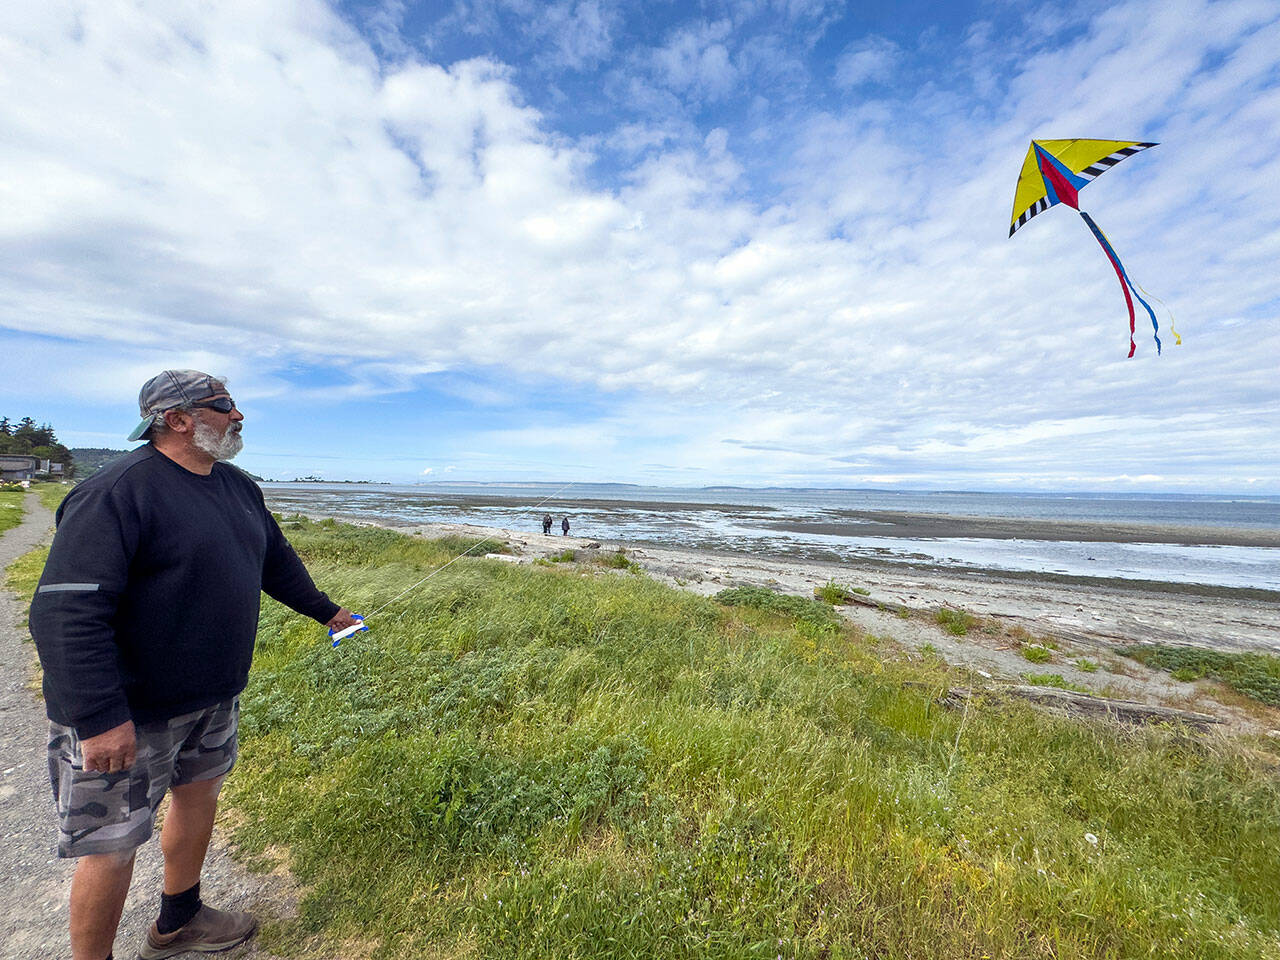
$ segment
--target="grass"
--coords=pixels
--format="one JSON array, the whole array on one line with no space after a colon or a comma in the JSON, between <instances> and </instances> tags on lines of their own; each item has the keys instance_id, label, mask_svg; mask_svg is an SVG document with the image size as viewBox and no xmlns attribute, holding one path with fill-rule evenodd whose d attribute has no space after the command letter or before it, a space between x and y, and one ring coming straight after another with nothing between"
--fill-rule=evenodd
<instances>
[{"instance_id":1,"label":"grass","mask_svg":"<svg viewBox=\"0 0 1280 960\"><path fill-rule=\"evenodd\" d=\"M24 555L12 563L5 572L5 586L20 596L30 598L33 594L49 550L45 546ZM30 489L38 496L41 503L50 510L55 510L71 487L53 483L33 483ZM17 517L9 526L14 526L21 520L22 499L27 492L20 489L0 489L0 504L4 504L6 495L16 491L19 495L17 510L12 511ZM3 520L8 511L0 507L0 529L3 529Z\"/></svg>"},{"instance_id":2,"label":"grass","mask_svg":"<svg viewBox=\"0 0 1280 960\"><path fill-rule=\"evenodd\" d=\"M604 567L611 569L620 569L636 575L642 573L641 565L627 556L625 550L621 548L615 551L610 551L599 555L595 562Z\"/></svg>"},{"instance_id":3,"label":"grass","mask_svg":"<svg viewBox=\"0 0 1280 960\"><path fill-rule=\"evenodd\" d=\"M0 533L17 526L21 521L24 514L24 502L26 491L19 487L2 487L0 491Z\"/></svg>"},{"instance_id":4,"label":"grass","mask_svg":"<svg viewBox=\"0 0 1280 960\"><path fill-rule=\"evenodd\" d=\"M833 605L845 605L853 602L854 596L869 596L870 592L867 588L852 587L836 583L834 580L829 580L827 583L815 588L815 595L824 602Z\"/></svg>"},{"instance_id":5,"label":"grass","mask_svg":"<svg viewBox=\"0 0 1280 960\"><path fill-rule=\"evenodd\" d=\"M1022 657L1029 662L1034 663L1044 663L1049 662L1052 658L1052 651L1046 647L1038 644L1025 644L1020 649Z\"/></svg>"},{"instance_id":6,"label":"grass","mask_svg":"<svg viewBox=\"0 0 1280 960\"><path fill-rule=\"evenodd\" d=\"M468 558L456 563L369 622L372 629L333 650L319 627L270 601L264 602L255 666L243 700L241 761L224 790L240 850L266 867L286 855L304 890L299 918L264 931L263 949L295 956L317 933L346 956L519 958L622 957L982 958L1274 958L1280 925L1280 787L1266 761L1228 743L1196 740L1178 728L1125 731L1041 713L1024 704L975 702L959 713L935 702L951 679L939 665L891 661L821 602L750 588L727 590L711 600L591 567L521 566ZM370 610L466 548L377 530L299 522L288 534L323 588L354 610Z\"/></svg>"},{"instance_id":7,"label":"grass","mask_svg":"<svg viewBox=\"0 0 1280 960\"><path fill-rule=\"evenodd\" d=\"M1051 673L1030 673L1022 675L1022 679L1029 685L1042 686L1050 686L1066 690L1082 693L1092 693L1088 688L1067 681L1061 674Z\"/></svg>"},{"instance_id":8,"label":"grass","mask_svg":"<svg viewBox=\"0 0 1280 960\"><path fill-rule=\"evenodd\" d=\"M950 607L942 607L935 613L935 621L949 633L956 636L964 636L979 623L978 618L966 611Z\"/></svg>"},{"instance_id":9,"label":"grass","mask_svg":"<svg viewBox=\"0 0 1280 960\"><path fill-rule=\"evenodd\" d=\"M1156 644L1148 645L1143 644L1123 648L1119 652L1146 665L1166 670L1176 679L1187 682L1207 677L1219 681L1235 690L1270 706L1280 706L1280 657L1258 653L1233 653L1182 646Z\"/></svg>"}]
</instances>

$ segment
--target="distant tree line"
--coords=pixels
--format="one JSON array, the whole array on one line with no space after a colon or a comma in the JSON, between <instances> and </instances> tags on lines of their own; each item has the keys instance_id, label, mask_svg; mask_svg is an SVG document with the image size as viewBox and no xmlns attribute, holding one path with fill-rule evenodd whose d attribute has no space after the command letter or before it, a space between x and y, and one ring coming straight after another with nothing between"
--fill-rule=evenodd
<instances>
[{"instance_id":1,"label":"distant tree line","mask_svg":"<svg viewBox=\"0 0 1280 960\"><path fill-rule=\"evenodd\" d=\"M25 417L15 423L6 416L0 419L0 454L15 454L32 456L55 463L64 464L63 476L69 478L74 475L75 462L70 450L58 441L52 426L47 423L37 425L31 417Z\"/></svg>"}]
</instances>

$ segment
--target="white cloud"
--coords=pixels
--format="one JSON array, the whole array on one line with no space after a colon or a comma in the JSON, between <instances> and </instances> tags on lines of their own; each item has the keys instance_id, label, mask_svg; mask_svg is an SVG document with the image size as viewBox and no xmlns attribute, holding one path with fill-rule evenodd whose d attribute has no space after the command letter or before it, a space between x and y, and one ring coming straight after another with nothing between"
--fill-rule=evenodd
<instances>
[{"instance_id":1,"label":"white cloud","mask_svg":"<svg viewBox=\"0 0 1280 960\"><path fill-rule=\"evenodd\" d=\"M872 36L861 39L848 46L841 55L836 65L835 80L838 85L847 88L871 82L882 83L889 80L902 55L898 45L884 37Z\"/></svg>"},{"instance_id":2,"label":"white cloud","mask_svg":"<svg viewBox=\"0 0 1280 960\"><path fill-rule=\"evenodd\" d=\"M635 396L605 418L556 435L577 455L730 474L858 479L972 473L1049 484L1053 478L1276 476L1274 357L1280 354L1280 98L1273 70L1280 20L1266 4L1120 4L1066 43L1043 39L1011 77L1002 66L974 102L942 84L794 117L788 136L769 141L778 191L762 201L746 181L733 129L713 123L692 139L682 119L623 124L599 141L569 141L524 101L512 67L484 58L443 66L406 57L385 66L320 3L23 5L0 38L0 323L17 335L51 335L21 362L24 390L35 395L56 381L63 392L97 402L165 366L215 367L261 398L279 394L291 363L331 364L341 385L315 391L355 399L408 388L426 372L483 368ZM1014 177L1031 135L1162 138L1164 143L1091 183L1083 197L1137 279L1175 308L1186 343L1156 360L1139 314L1139 357L1128 363L1123 302L1103 255L1069 209L1055 209L1006 240ZM675 95L712 103L742 82L727 22L678 29L647 64ZM847 86L885 79L900 53L889 41L870 37L844 51L836 74ZM586 62L613 41L581 3L563 9L586 25L569 46ZM959 57L1002 64L1004 38L973 29ZM600 142L631 164L605 184L586 177Z\"/></svg>"},{"instance_id":3,"label":"white cloud","mask_svg":"<svg viewBox=\"0 0 1280 960\"><path fill-rule=\"evenodd\" d=\"M680 94L713 101L724 97L729 93L739 74L731 61L729 49L726 43L730 34L730 25L728 21L713 22L702 22L677 30L664 46L653 51L651 64L661 83Z\"/></svg>"}]
</instances>

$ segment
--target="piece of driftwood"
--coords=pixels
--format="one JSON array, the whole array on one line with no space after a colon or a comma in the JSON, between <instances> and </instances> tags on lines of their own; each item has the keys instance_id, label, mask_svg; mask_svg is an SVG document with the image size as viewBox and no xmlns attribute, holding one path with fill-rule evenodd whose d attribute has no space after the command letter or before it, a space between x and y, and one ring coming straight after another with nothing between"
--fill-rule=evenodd
<instances>
[{"instance_id":1,"label":"piece of driftwood","mask_svg":"<svg viewBox=\"0 0 1280 960\"><path fill-rule=\"evenodd\" d=\"M866 595L851 592L847 592L835 605L839 606L854 605L897 613L911 610L904 605L889 601L876 600ZM821 587L814 587L814 596L819 599L823 598Z\"/></svg>"},{"instance_id":2,"label":"piece of driftwood","mask_svg":"<svg viewBox=\"0 0 1280 960\"><path fill-rule=\"evenodd\" d=\"M993 688L990 693L1012 695L1039 705L1062 710L1072 716L1108 718L1130 723L1178 722L1203 729L1226 721L1211 715L1128 700L1114 699L1052 687L1028 685L1012 685ZM967 687L952 687L940 701L945 704L955 706L971 698L975 694Z\"/></svg>"}]
</instances>

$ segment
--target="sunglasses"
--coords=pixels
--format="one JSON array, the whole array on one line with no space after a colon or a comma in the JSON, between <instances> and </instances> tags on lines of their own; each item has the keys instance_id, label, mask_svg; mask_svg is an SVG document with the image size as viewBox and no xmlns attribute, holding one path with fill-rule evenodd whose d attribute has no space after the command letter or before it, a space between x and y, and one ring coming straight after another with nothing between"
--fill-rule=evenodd
<instances>
[{"instance_id":1,"label":"sunglasses","mask_svg":"<svg viewBox=\"0 0 1280 960\"><path fill-rule=\"evenodd\" d=\"M203 408L212 409L223 414L230 414L236 407L235 401L228 397L221 397L212 400L189 404L194 408Z\"/></svg>"}]
</instances>

